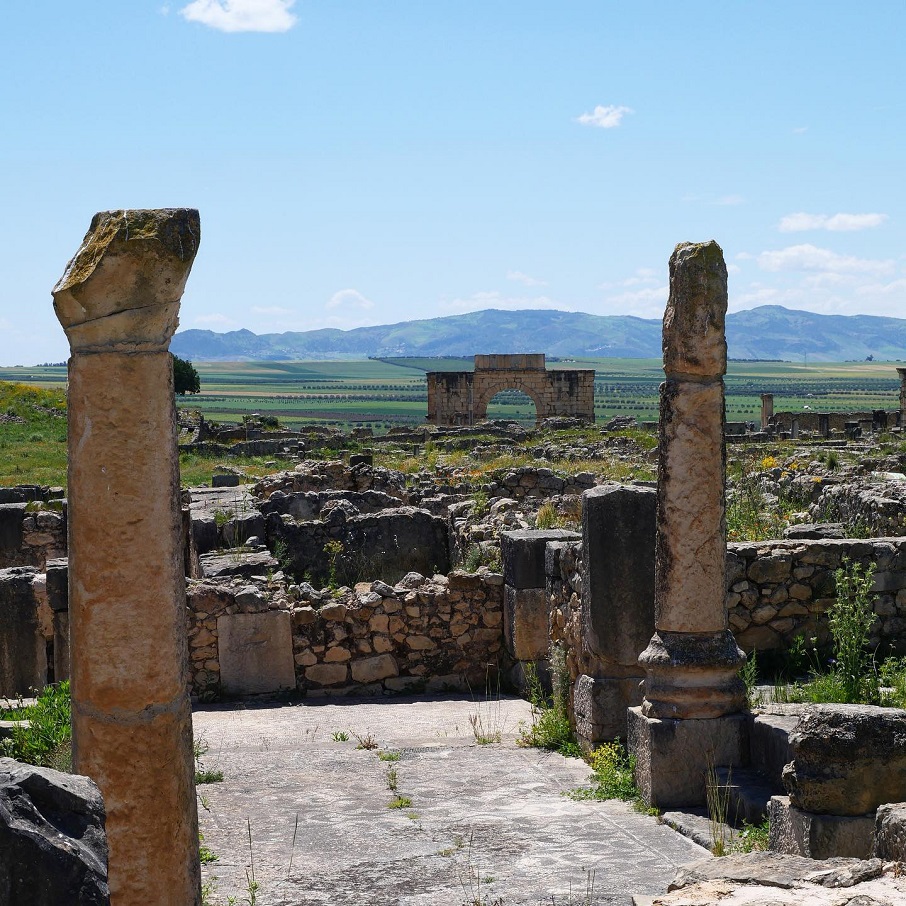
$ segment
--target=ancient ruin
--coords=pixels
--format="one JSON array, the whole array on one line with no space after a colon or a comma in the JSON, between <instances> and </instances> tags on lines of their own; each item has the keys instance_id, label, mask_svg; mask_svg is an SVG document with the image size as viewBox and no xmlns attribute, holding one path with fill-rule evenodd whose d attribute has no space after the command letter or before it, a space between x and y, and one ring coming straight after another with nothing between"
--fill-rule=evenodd
<instances>
[{"instance_id":1,"label":"ancient ruin","mask_svg":"<svg viewBox=\"0 0 906 906\"><path fill-rule=\"evenodd\" d=\"M488 405L498 392L510 389L519 390L531 398L535 406L537 419L564 416L594 422L594 370L546 370L545 354L475 355L473 372L428 372L428 406L427 421L437 425L473 425L486 419Z\"/></svg>"},{"instance_id":2,"label":"ancient ruin","mask_svg":"<svg viewBox=\"0 0 906 906\"><path fill-rule=\"evenodd\" d=\"M505 789L528 813L556 811L546 792L519 793L504 761L516 735L463 710L485 695L559 693L574 739L587 754L603 743L628 740L642 797L665 811L664 822L710 847L689 809L705 804L709 787L725 789L733 817L758 824L770 813L771 870L804 877L800 856L906 857L906 816L901 805L905 757L902 711L866 706L747 706L738 673L745 652L783 659L804 639L827 651L837 570L851 562L873 566L869 645L906 653L906 457L893 448L882 454L851 431L843 438L811 436L784 457L762 456L760 443L788 433L763 393L765 432L732 434L744 471L727 485L724 408L726 273L717 243L679 245L670 261L670 298L664 320L664 381L657 445L624 418L595 428L575 409L554 425L471 424L514 372L512 357L476 357L476 373L452 375L458 392L443 398L443 374L431 375L434 411L465 404L439 426L346 434L333 429L267 430L261 419L227 427L186 418L178 449L220 458L209 487L179 489L167 344L199 236L195 211L99 214L54 294L71 343L69 490L29 485L0 489L0 701L72 675L76 769L96 780L107 806L113 903L150 902L162 878L180 904L200 898L189 704L262 697L298 700L285 708L199 710L194 720L231 740L223 788L205 794L218 803L218 822L203 818L206 837L234 855L253 840L269 855L288 845L300 795L319 838L348 842L332 799L326 814L285 754L334 765L343 723L318 732L319 711L303 703L353 697L372 703L328 712L377 714L384 745L396 740L406 753L385 753L432 776L432 757L463 759L463 731L479 747L502 741L496 755L469 753L494 769L465 794L489 811ZM293 878L267 855L257 864L271 894L328 896L366 864L385 881L386 838L404 839L383 801L365 839L351 830L354 859L325 874L316 863L318 845L294 853L302 872ZM37 832L44 853L67 849L65 892L84 878L104 900L103 807L89 782L76 782L71 803L90 817L93 849L73 833L59 841L38 818L11 828L15 848ZM630 861L701 850L653 822L616 837L583 833L580 849ZM749 496L765 505L787 498L802 510L769 540L727 542L726 507ZM394 817L442 838L454 809L448 801ZM0 800L27 805L34 775L0 761ZM268 810L253 809L234 784L271 746L271 737L249 735L263 727L282 742L250 782ZM570 372L547 372L540 357L518 357L534 380L539 418L550 415L540 389ZM393 697L448 695L421 705L418 744ZM573 816L532 824L533 846L551 847ZM699 896L715 882L701 862L674 882ZM251 481L229 456L273 456L267 476ZM368 781L345 780L329 795L371 802ZM862 885L890 885L880 869L844 867ZM649 863L630 882L639 890L667 886ZM222 867L234 894L246 884L241 856ZM425 856L435 885L454 846ZM575 789L588 775L580 761L556 774ZM341 755L344 769L368 775L367 745L358 764ZM447 763L440 782L471 785ZM576 372L581 389L591 401L593 372ZM461 727L435 727L440 713L457 713ZM616 886L616 863L605 857L599 870ZM507 698L512 713L532 714L527 702ZM897 425L875 413L872 431ZM616 482L599 467L605 460L620 471ZM428 447L442 462L420 467ZM0 720L0 740L18 723ZM501 837L495 859L515 844ZM47 777L67 797L66 779ZM830 456L849 450L845 467Z\"/></svg>"},{"instance_id":3,"label":"ancient ruin","mask_svg":"<svg viewBox=\"0 0 906 906\"><path fill-rule=\"evenodd\" d=\"M184 612L185 594L172 370L168 344L178 320L179 302L198 247L200 232L197 210L108 211L95 216L81 246L53 290L55 310L70 342L68 405L69 433L68 493L70 634L72 647L73 761L75 770L98 783L107 811L111 896L119 906L157 902L163 889L172 903L200 903L198 838Z\"/></svg>"}]
</instances>

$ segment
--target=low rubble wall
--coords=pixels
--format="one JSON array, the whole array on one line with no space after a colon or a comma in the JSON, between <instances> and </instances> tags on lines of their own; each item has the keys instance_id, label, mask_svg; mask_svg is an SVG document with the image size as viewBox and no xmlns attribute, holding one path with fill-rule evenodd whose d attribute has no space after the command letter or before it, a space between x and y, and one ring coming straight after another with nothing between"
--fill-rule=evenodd
<instances>
[{"instance_id":1,"label":"low rubble wall","mask_svg":"<svg viewBox=\"0 0 906 906\"><path fill-rule=\"evenodd\" d=\"M187 592L187 611L193 694L208 700L230 691L224 675L223 620L252 613L272 617L258 620L258 647L272 647L267 661L274 678L271 689L263 688L258 676L248 676L245 691L271 692L288 689L282 667L288 657L293 669L293 688L308 695L376 694L420 690L471 689L483 694L489 681L497 688L496 673L502 649L503 576L487 572L472 574L454 570L450 575L428 579L416 574L407 575L395 588L379 581L359 586L355 592L338 598L322 597L307 586L303 590L308 600L300 602L288 591L247 584L190 583ZM281 650L281 617L290 623L291 650Z\"/></svg>"},{"instance_id":2,"label":"low rubble wall","mask_svg":"<svg viewBox=\"0 0 906 906\"><path fill-rule=\"evenodd\" d=\"M747 651L760 651L788 647L798 634L817 639L819 647L830 641L827 612L835 600L834 572L847 560L867 566L874 563L875 620L871 643L898 654L906 654L906 538L898 538L786 541L770 541L755 543L733 543L728 546L727 571L727 606L730 626L740 646Z\"/></svg>"}]
</instances>

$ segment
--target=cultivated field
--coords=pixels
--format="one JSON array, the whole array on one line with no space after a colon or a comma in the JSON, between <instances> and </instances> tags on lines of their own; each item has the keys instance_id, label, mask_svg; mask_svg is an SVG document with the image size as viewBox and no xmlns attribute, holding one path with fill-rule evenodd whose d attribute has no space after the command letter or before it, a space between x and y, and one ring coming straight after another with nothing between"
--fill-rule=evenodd
<instances>
[{"instance_id":1,"label":"cultivated field","mask_svg":"<svg viewBox=\"0 0 906 906\"><path fill-rule=\"evenodd\" d=\"M178 405L201 410L208 419L235 422L250 412L274 414L287 426L316 422L343 428L365 424L380 433L395 425L423 423L427 407L426 370L471 370L471 359L392 358L368 361L197 363L203 392L180 399ZM898 407L899 380L893 363L827 363L731 362L727 379L727 416L730 421L760 419L760 393L774 393L776 411L811 409L823 411L865 410ZM593 368L596 372L596 416L600 422L618 415L634 416L641 421L656 421L658 408L658 386L664 374L657 359L584 359L548 361L550 368ZM64 387L66 369L60 366L0 368L0 380L34 383L44 387ZM489 410L489 417L534 422L534 407L529 399L514 390L499 394Z\"/></svg>"}]
</instances>

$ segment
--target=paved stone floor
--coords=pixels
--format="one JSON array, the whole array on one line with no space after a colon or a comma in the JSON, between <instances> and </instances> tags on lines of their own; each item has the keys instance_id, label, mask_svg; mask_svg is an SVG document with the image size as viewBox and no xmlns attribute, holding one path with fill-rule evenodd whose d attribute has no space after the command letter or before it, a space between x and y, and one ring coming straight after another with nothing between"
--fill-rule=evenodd
<instances>
[{"instance_id":1,"label":"paved stone floor","mask_svg":"<svg viewBox=\"0 0 906 906\"><path fill-rule=\"evenodd\" d=\"M429 699L322 699L299 704L233 705L199 707L194 716L196 738L202 737L210 748L202 760L206 768L223 770L224 782L200 786L203 841L220 859L204 868L205 880L214 882L213 903L248 903L247 878L253 856L258 906L567 906L630 903L631 894L663 894L678 865L704 857L706 850L623 803L574 801L560 794L586 782L590 771L582 761L514 745L519 722L530 719L528 705L517 698L477 702L463 695ZM477 745L469 719L477 714L487 735L501 734L502 743ZM411 805L392 810L389 769L396 770L397 794L411 798ZM358 749L355 734L374 737L379 749ZM399 752L399 761L381 761L378 752ZM348 732L349 742L333 738Z\"/></svg>"}]
</instances>

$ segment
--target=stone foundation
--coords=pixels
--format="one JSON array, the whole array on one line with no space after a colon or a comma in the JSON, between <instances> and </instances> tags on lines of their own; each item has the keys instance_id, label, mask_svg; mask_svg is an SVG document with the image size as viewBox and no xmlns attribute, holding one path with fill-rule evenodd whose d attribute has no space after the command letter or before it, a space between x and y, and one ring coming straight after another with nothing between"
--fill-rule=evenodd
<instances>
[{"instance_id":1,"label":"stone foundation","mask_svg":"<svg viewBox=\"0 0 906 906\"><path fill-rule=\"evenodd\" d=\"M748 760L748 718L746 714L734 714L712 719L658 719L644 716L640 706L627 711L628 748L636 757L635 779L645 802L660 809L706 805L706 776L710 768L744 766Z\"/></svg>"},{"instance_id":2,"label":"stone foundation","mask_svg":"<svg viewBox=\"0 0 906 906\"><path fill-rule=\"evenodd\" d=\"M866 859L871 857L875 840L875 814L860 816L843 816L812 813L796 808L787 796L773 796L769 802L768 811L770 826L769 847L772 851L816 859L826 859L836 857L848 857Z\"/></svg>"}]
</instances>

